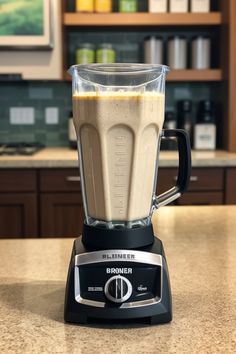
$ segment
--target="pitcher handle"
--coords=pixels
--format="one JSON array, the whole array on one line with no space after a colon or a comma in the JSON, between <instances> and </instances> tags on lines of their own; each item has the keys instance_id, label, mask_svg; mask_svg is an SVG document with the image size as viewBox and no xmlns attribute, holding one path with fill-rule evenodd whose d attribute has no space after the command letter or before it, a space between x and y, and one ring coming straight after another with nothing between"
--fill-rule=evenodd
<instances>
[{"instance_id":1,"label":"pitcher handle","mask_svg":"<svg viewBox=\"0 0 236 354\"><path fill-rule=\"evenodd\" d=\"M161 139L173 139L173 138L177 139L178 149L179 163L178 176L176 181L176 185L167 191L163 193L158 196L154 197L154 208L158 208L165 205L170 203L180 197L184 192L187 188L190 180L191 170L191 150L190 141L188 133L184 130L178 129L163 129Z\"/></svg>"}]
</instances>

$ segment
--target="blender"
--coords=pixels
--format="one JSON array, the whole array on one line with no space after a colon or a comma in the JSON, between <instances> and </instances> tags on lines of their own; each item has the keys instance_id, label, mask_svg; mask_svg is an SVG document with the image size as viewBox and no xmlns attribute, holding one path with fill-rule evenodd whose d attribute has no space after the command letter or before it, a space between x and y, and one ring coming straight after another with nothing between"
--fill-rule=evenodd
<instances>
[{"instance_id":1,"label":"blender","mask_svg":"<svg viewBox=\"0 0 236 354\"><path fill-rule=\"evenodd\" d=\"M73 116L77 137L82 194L85 217L82 234L74 242L68 273L65 300L64 318L66 322L85 323L95 319L110 320L134 320L145 319L151 324L170 322L172 318L171 293L167 263L162 243L154 233L151 219L153 212L161 206L168 204L178 198L188 187L191 169L191 152L189 138L184 130L171 129L163 130L165 108L165 81L169 68L163 65L135 64L93 64L72 66L69 71L72 76ZM160 144L162 139L177 140L179 163L178 176L174 187L156 197L156 187Z\"/></svg>"}]
</instances>

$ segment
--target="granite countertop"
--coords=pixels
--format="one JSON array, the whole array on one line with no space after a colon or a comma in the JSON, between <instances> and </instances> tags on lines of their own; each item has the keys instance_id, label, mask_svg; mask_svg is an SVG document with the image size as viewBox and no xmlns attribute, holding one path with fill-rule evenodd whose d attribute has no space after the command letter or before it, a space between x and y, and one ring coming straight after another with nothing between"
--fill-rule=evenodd
<instances>
[{"instance_id":1,"label":"granite countertop","mask_svg":"<svg viewBox=\"0 0 236 354\"><path fill-rule=\"evenodd\" d=\"M111 325L99 324L75 326L63 323L63 308L65 281L72 244L72 239L36 239L0 240L0 354L54 353L96 354L132 354L201 353L208 354L221 353L236 353L236 217L236 206L199 206L197 207L166 207L159 210L154 216L153 221L156 232L163 241L169 266L173 300L173 321L168 324L151 327L147 325Z\"/></svg>"},{"instance_id":2,"label":"granite countertop","mask_svg":"<svg viewBox=\"0 0 236 354\"><path fill-rule=\"evenodd\" d=\"M0 168L73 168L78 166L78 160L77 151L66 148L46 148L31 156L0 156ZM209 152L193 151L192 154L192 165L195 167L227 167L232 166L236 167L236 153L229 153L222 150ZM165 151L160 153L160 167L174 167L178 166L178 159L177 152Z\"/></svg>"}]
</instances>

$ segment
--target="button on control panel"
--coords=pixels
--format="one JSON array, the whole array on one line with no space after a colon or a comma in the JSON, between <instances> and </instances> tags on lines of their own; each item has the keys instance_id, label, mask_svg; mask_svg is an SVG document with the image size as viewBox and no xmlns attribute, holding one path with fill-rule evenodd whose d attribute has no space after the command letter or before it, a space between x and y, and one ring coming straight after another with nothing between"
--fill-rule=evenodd
<instances>
[{"instance_id":1,"label":"button on control panel","mask_svg":"<svg viewBox=\"0 0 236 354\"><path fill-rule=\"evenodd\" d=\"M105 294L108 300L109 300L116 303L120 303L124 302L129 299L132 293L132 286L130 282L126 277L119 275L110 278L106 283L104 289Z\"/></svg>"}]
</instances>

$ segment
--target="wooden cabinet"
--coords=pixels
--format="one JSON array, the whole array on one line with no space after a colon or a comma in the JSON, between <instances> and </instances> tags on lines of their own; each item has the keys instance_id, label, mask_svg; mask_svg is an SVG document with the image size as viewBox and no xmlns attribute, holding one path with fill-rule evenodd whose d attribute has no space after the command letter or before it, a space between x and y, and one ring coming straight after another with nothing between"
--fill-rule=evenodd
<instances>
[{"instance_id":1,"label":"wooden cabinet","mask_svg":"<svg viewBox=\"0 0 236 354\"><path fill-rule=\"evenodd\" d=\"M0 173L0 238L38 237L37 208L36 183L36 172L33 170L2 170Z\"/></svg>"},{"instance_id":2,"label":"wooden cabinet","mask_svg":"<svg viewBox=\"0 0 236 354\"><path fill-rule=\"evenodd\" d=\"M236 168L228 168L226 174L226 185L225 202L227 204L236 204Z\"/></svg>"},{"instance_id":3,"label":"wooden cabinet","mask_svg":"<svg viewBox=\"0 0 236 354\"><path fill-rule=\"evenodd\" d=\"M224 168L193 168L192 171L190 182L187 192L175 202L175 204L182 205L207 205L222 204L224 200ZM175 184L177 177L177 169L173 168L164 168L159 170L157 185L157 189L158 195L169 189Z\"/></svg>"},{"instance_id":4,"label":"wooden cabinet","mask_svg":"<svg viewBox=\"0 0 236 354\"><path fill-rule=\"evenodd\" d=\"M57 169L26 170L13 169L0 170L0 237L12 238L29 237L76 237L81 234L83 225L84 217L79 172L78 168L59 168ZM236 168L217 168L193 168L192 173L191 180L188 191L174 203L178 205L205 205L228 204L236 204ZM159 171L157 185L157 193L159 194L173 187L176 181L177 173L177 168L160 168Z\"/></svg>"},{"instance_id":5,"label":"wooden cabinet","mask_svg":"<svg viewBox=\"0 0 236 354\"><path fill-rule=\"evenodd\" d=\"M42 170L40 173L40 211L41 209L40 218L41 231L40 234L43 237L76 237L81 234L83 225L84 217L80 184L79 169L54 169L52 170Z\"/></svg>"}]
</instances>

